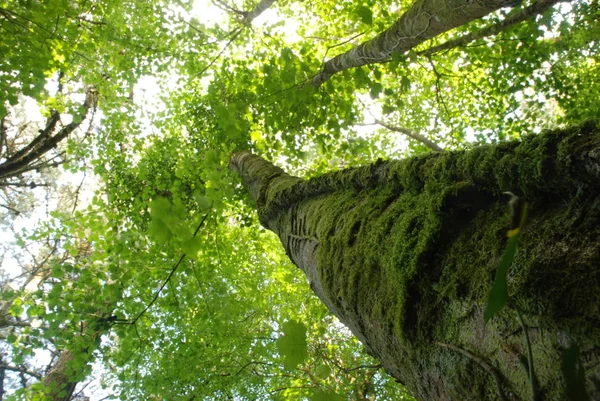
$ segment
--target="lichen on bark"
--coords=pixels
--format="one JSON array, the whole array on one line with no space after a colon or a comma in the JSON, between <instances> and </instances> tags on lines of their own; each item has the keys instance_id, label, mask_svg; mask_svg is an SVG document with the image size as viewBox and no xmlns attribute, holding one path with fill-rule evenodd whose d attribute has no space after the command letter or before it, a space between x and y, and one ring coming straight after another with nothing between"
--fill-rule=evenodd
<instances>
[{"instance_id":1,"label":"lichen on bark","mask_svg":"<svg viewBox=\"0 0 600 401\"><path fill-rule=\"evenodd\" d=\"M575 343L580 347L591 399L599 399L600 363L600 171L600 127L596 122L577 127L524 137L523 141L481 146L465 151L432 153L401 161L380 161L372 165L331 173L306 181L290 176L267 162L246 152L232 156L232 165L250 185L262 224L278 234L292 261L306 272L313 290L383 364L389 373L407 386L417 399L430 400L503 399L530 400L527 371L522 365L527 354L523 331L515 310L521 311L531 341L539 393L547 400L564 400L564 382L560 368L561 350ZM508 281L511 305L485 326L482 312L506 238L509 216L505 191L511 191L528 201L530 213Z\"/></svg>"}]
</instances>

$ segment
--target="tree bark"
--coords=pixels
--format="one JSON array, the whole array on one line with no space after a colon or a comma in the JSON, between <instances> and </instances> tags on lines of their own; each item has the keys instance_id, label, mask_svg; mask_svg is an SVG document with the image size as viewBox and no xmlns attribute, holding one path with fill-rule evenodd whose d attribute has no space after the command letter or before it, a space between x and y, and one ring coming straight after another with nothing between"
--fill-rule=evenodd
<instances>
[{"instance_id":1,"label":"tree bark","mask_svg":"<svg viewBox=\"0 0 600 401\"><path fill-rule=\"evenodd\" d=\"M503 20L495 24L486 27L474 32L470 32L462 36L445 42L422 51L417 52L418 55L429 56L442 51L462 46L485 37L493 36L518 24L532 18L545 12L553 6L561 2L568 3L573 0L538 0L529 6L509 15Z\"/></svg>"},{"instance_id":2,"label":"tree bark","mask_svg":"<svg viewBox=\"0 0 600 401\"><path fill-rule=\"evenodd\" d=\"M566 383L560 368L562 351L577 344L585 372L585 383L591 399L600 399L600 354L598 346L600 335L600 125L592 122L583 126L526 137L521 141L482 146L466 151L431 153L401 161L381 161L368 166L331 173L306 181L288 174L259 157L246 152L232 155L231 168L238 172L255 200L261 224L278 234L291 260L304 271L315 293L383 365L385 369L420 400L533 400L528 380L527 355L532 352L537 397L546 400L564 400ZM520 238L519 250L508 277L510 305L485 325L483 312L496 267L505 247L510 217L505 192L509 190L529 202L529 220Z\"/></svg>"},{"instance_id":3,"label":"tree bark","mask_svg":"<svg viewBox=\"0 0 600 401\"><path fill-rule=\"evenodd\" d=\"M70 400L78 381L71 379L73 378L72 365L75 360L75 354L71 351L65 350L60 353L60 355L50 371L43 379L44 388L49 388L51 389L48 394L49 399L53 401L66 401Z\"/></svg>"},{"instance_id":4,"label":"tree bark","mask_svg":"<svg viewBox=\"0 0 600 401\"><path fill-rule=\"evenodd\" d=\"M82 113L78 122L73 121L60 129L57 133L53 134L57 125L60 120L60 115L56 110L52 110L44 129L39 131L38 135L27 145L13 154L14 155L7 156L5 161L0 164L0 180L18 176L29 170L27 167L39 160L47 153L58 146L58 144L68 137L87 117L88 113L91 107L95 112L97 97L96 89L92 88L86 92L86 99L82 107Z\"/></svg>"},{"instance_id":5,"label":"tree bark","mask_svg":"<svg viewBox=\"0 0 600 401\"><path fill-rule=\"evenodd\" d=\"M417 0L392 26L374 38L355 47L350 50L331 59L326 62L322 71L313 78L312 82L314 86L319 86L335 74L350 68L359 67L363 65L387 61L394 52L403 53L413 48L419 44L440 34L486 15L503 7L511 7L520 3L513 0L492 0L488 1L476 0Z\"/></svg>"}]
</instances>

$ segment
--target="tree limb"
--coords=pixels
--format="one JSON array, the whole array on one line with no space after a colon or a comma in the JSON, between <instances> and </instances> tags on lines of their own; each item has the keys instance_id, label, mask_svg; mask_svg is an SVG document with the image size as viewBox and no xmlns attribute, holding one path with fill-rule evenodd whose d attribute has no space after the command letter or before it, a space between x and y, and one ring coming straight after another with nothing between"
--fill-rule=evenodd
<instances>
[{"instance_id":1,"label":"tree limb","mask_svg":"<svg viewBox=\"0 0 600 401\"><path fill-rule=\"evenodd\" d=\"M0 369L2 369L16 372L20 372L28 375L40 380L42 379L42 375L35 372L29 370L23 367L13 366L5 364L0 364Z\"/></svg>"},{"instance_id":2,"label":"tree limb","mask_svg":"<svg viewBox=\"0 0 600 401\"><path fill-rule=\"evenodd\" d=\"M55 147L70 134L79 127L81 123L87 116L90 108L95 109L96 105L97 93L94 88L90 88L87 92L82 114L78 123L74 121L66 125L56 135L51 136L60 118L60 114L55 110L52 111L44 129L40 131L39 135L35 138L26 146L14 154L10 158L0 165L0 178L5 178L15 176L21 169L25 168L33 162Z\"/></svg>"},{"instance_id":3,"label":"tree limb","mask_svg":"<svg viewBox=\"0 0 600 401\"><path fill-rule=\"evenodd\" d=\"M375 123L391 131L397 132L405 135L423 144L434 151L443 151L443 148L419 133L407 128L394 126L375 118Z\"/></svg>"},{"instance_id":4,"label":"tree limb","mask_svg":"<svg viewBox=\"0 0 600 401\"><path fill-rule=\"evenodd\" d=\"M436 53L453 48L466 45L468 43L486 37L495 35L521 22L543 13L556 4L560 2L570 2L573 0L539 0L528 7L524 8L509 15L503 20L495 24L486 27L475 32L471 32L460 37L445 42L441 44L422 51L416 52L417 55L429 56Z\"/></svg>"},{"instance_id":5,"label":"tree limb","mask_svg":"<svg viewBox=\"0 0 600 401\"><path fill-rule=\"evenodd\" d=\"M486 1L454 0L445 1L437 0L417 0L391 27L374 38L355 47L350 50L331 59L326 62L322 71L312 80L313 86L319 86L336 73L352 68L368 64L387 61L395 53L404 53L430 38L484 16L503 7L515 6L514 0L496 0Z\"/></svg>"},{"instance_id":6,"label":"tree limb","mask_svg":"<svg viewBox=\"0 0 600 401\"><path fill-rule=\"evenodd\" d=\"M260 0L260 1L254 8L254 9L248 12L241 12L244 17L243 23L246 25L250 25L254 19L260 15L272 5L276 0Z\"/></svg>"}]
</instances>

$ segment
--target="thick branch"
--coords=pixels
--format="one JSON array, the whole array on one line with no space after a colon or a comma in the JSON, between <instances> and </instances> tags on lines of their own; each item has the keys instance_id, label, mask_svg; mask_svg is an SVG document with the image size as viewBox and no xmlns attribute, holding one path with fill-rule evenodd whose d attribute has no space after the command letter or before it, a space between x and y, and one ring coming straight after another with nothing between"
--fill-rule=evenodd
<instances>
[{"instance_id":1,"label":"thick branch","mask_svg":"<svg viewBox=\"0 0 600 401\"><path fill-rule=\"evenodd\" d=\"M468 0L417 0L391 27L374 38L356 47L327 61L324 66L323 71L313 78L312 85L319 86L333 75L344 70L368 64L387 61L393 53L404 53L421 43L442 33L484 16L503 7L509 7L515 4L513 0L472 1Z\"/></svg>"},{"instance_id":2,"label":"thick branch","mask_svg":"<svg viewBox=\"0 0 600 401\"><path fill-rule=\"evenodd\" d=\"M76 129L80 126L81 122L85 120L90 108L95 108L96 93L95 89L89 89L83 107L83 112L78 123L74 121L63 127L56 135L51 136L60 118L59 113L53 110L51 115L47 122L46 127L40 131L40 134L27 145L12 156L6 161L0 165L0 178L5 178L17 175L20 170L26 167L34 161L40 158L46 153L57 146L63 140Z\"/></svg>"},{"instance_id":3,"label":"thick branch","mask_svg":"<svg viewBox=\"0 0 600 401\"><path fill-rule=\"evenodd\" d=\"M435 151L443 151L443 149L438 145L424 136L412 130L406 128L394 126L380 120L375 119L375 123L376 123L391 131L397 132L405 135L423 144L429 148Z\"/></svg>"},{"instance_id":4,"label":"thick branch","mask_svg":"<svg viewBox=\"0 0 600 401\"><path fill-rule=\"evenodd\" d=\"M33 151L39 144L50 137L60 119L60 114L56 110L52 110L49 119L47 120L46 127L42 130L40 130L38 136L35 138L27 145L9 157L3 165L8 165L21 159L29 153Z\"/></svg>"},{"instance_id":5,"label":"thick branch","mask_svg":"<svg viewBox=\"0 0 600 401\"><path fill-rule=\"evenodd\" d=\"M250 25L254 19L260 15L272 5L276 0L261 0L255 7L254 9L248 12L243 12L244 18L244 25Z\"/></svg>"},{"instance_id":6,"label":"thick branch","mask_svg":"<svg viewBox=\"0 0 600 401\"><path fill-rule=\"evenodd\" d=\"M466 45L468 43L486 37L495 35L515 25L535 16L543 13L556 4L560 2L570 2L573 0L540 0L527 7L510 15L502 21L479 30L475 32L471 32L458 38L456 38L416 53L419 55L429 56L436 53L453 48Z\"/></svg>"}]
</instances>

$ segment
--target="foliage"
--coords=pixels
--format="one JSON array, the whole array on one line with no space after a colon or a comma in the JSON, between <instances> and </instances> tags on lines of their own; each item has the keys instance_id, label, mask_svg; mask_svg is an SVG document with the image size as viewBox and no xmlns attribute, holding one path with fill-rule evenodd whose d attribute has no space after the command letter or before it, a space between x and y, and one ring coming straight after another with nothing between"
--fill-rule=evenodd
<instances>
[{"instance_id":1,"label":"foliage","mask_svg":"<svg viewBox=\"0 0 600 401\"><path fill-rule=\"evenodd\" d=\"M52 0L38 1L0 0L0 109L2 149L20 149L33 142L55 111L61 120L82 119L86 95L93 88L99 115L53 147L64 156L61 172L93 175L97 183L88 202L78 188L65 189L46 164L20 177L26 185L44 175L52 212L37 226L18 216L12 221L19 272L8 274L9 259L5 260L0 323L4 363L27 370L29 375L7 370L6 388L21 398L41 393L32 383L44 379L62 352L73 351L72 378L83 381L95 361L102 362L106 391L116 399L336 399L410 399L403 388L391 380L310 291L303 276L288 261L277 239L260 228L249 196L228 169L229 155L246 148L288 167L288 171L307 176L395 156L414 155L428 150L422 143L370 127L370 112L399 127L406 127L447 148L466 148L473 142L494 142L519 136L521 132L581 121L598 114L598 1L590 0L561 6L523 23L460 47L426 55L423 50L504 19L507 9L447 33L385 63L345 71L316 89L309 83L326 59L380 33L410 4L404 2L397 14L391 2L278 2L252 23L244 22L240 13L251 11L257 2L217 2L226 12L218 23L208 22L203 14L210 3L185 0L129 1ZM4 207L16 208L37 194L32 186L12 187L5 192ZM44 115L40 124L22 130L32 119L27 108L18 102L32 97Z\"/></svg>"},{"instance_id":2,"label":"foliage","mask_svg":"<svg viewBox=\"0 0 600 401\"><path fill-rule=\"evenodd\" d=\"M484 313L484 318L486 322L503 309L509 301L507 284L508 270L511 266L514 260L518 246L519 235L526 218L527 208L527 204L514 194L510 193L512 198L510 202L512 215L511 219L513 222L507 234L508 239L504 253L503 253L496 271L494 282L488 296Z\"/></svg>"}]
</instances>

